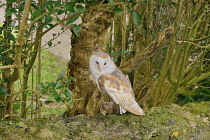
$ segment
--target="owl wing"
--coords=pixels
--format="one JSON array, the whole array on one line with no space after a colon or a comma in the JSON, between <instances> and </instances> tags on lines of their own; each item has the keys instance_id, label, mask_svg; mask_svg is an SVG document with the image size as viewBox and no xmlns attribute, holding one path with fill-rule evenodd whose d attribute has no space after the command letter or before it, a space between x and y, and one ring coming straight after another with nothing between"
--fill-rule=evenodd
<instances>
[{"instance_id":1,"label":"owl wing","mask_svg":"<svg viewBox=\"0 0 210 140\"><path fill-rule=\"evenodd\" d=\"M129 79L118 69L117 69L113 72L108 74L104 74L99 77L98 82L99 86L101 91L105 92L113 99L115 103L120 105L123 109L137 115L143 115L143 111L135 100L135 99L131 86Z\"/></svg>"}]
</instances>

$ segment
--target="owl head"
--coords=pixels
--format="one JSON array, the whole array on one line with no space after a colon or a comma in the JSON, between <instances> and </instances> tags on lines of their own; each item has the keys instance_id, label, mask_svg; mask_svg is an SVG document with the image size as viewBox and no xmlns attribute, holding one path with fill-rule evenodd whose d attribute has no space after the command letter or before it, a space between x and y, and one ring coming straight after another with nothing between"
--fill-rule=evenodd
<instances>
[{"instance_id":1,"label":"owl head","mask_svg":"<svg viewBox=\"0 0 210 140\"><path fill-rule=\"evenodd\" d=\"M115 69L116 67L113 61L107 53L101 52L94 52L90 58L90 64L89 62L90 71L95 74L99 75L108 73L112 73Z\"/></svg>"}]
</instances>

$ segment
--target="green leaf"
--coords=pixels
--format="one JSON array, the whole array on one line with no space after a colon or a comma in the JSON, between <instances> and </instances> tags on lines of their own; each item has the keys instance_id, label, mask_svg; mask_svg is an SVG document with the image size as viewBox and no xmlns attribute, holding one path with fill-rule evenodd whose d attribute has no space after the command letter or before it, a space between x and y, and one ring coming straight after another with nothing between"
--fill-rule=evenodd
<instances>
[{"instance_id":1,"label":"green leaf","mask_svg":"<svg viewBox=\"0 0 210 140\"><path fill-rule=\"evenodd\" d=\"M50 100L46 100L44 101L43 102L43 103L48 105L49 104L53 102Z\"/></svg>"},{"instance_id":2,"label":"green leaf","mask_svg":"<svg viewBox=\"0 0 210 140\"><path fill-rule=\"evenodd\" d=\"M56 99L55 97L56 102L60 102L61 101L61 97L57 97Z\"/></svg>"},{"instance_id":3,"label":"green leaf","mask_svg":"<svg viewBox=\"0 0 210 140\"><path fill-rule=\"evenodd\" d=\"M61 94L56 93L58 92L53 92L52 95L54 99L55 99L61 96Z\"/></svg>"},{"instance_id":4,"label":"green leaf","mask_svg":"<svg viewBox=\"0 0 210 140\"><path fill-rule=\"evenodd\" d=\"M16 2L18 0L7 0L7 3Z\"/></svg>"},{"instance_id":5,"label":"green leaf","mask_svg":"<svg viewBox=\"0 0 210 140\"><path fill-rule=\"evenodd\" d=\"M76 80L74 77L70 76L69 79L73 81L77 81Z\"/></svg>"},{"instance_id":6,"label":"green leaf","mask_svg":"<svg viewBox=\"0 0 210 140\"><path fill-rule=\"evenodd\" d=\"M51 41L47 41L49 42L47 43L49 47L52 46L52 42Z\"/></svg>"},{"instance_id":7,"label":"green leaf","mask_svg":"<svg viewBox=\"0 0 210 140\"><path fill-rule=\"evenodd\" d=\"M127 53L129 52L127 50L123 50L119 52L122 53L120 54Z\"/></svg>"},{"instance_id":8,"label":"green leaf","mask_svg":"<svg viewBox=\"0 0 210 140\"><path fill-rule=\"evenodd\" d=\"M44 84L42 82L36 86L39 88L44 88Z\"/></svg>"},{"instance_id":9,"label":"green leaf","mask_svg":"<svg viewBox=\"0 0 210 140\"><path fill-rule=\"evenodd\" d=\"M17 12L15 9L8 9L5 14L5 17L8 17Z\"/></svg>"},{"instance_id":10,"label":"green leaf","mask_svg":"<svg viewBox=\"0 0 210 140\"><path fill-rule=\"evenodd\" d=\"M52 22L53 18L49 15L46 15L45 18L45 24L47 24L51 22Z\"/></svg>"},{"instance_id":11,"label":"green leaf","mask_svg":"<svg viewBox=\"0 0 210 140\"><path fill-rule=\"evenodd\" d=\"M56 33L52 33L52 34L54 38L57 34Z\"/></svg>"},{"instance_id":12,"label":"green leaf","mask_svg":"<svg viewBox=\"0 0 210 140\"><path fill-rule=\"evenodd\" d=\"M56 83L52 82L50 82L47 86L47 88L50 88L56 86Z\"/></svg>"},{"instance_id":13,"label":"green leaf","mask_svg":"<svg viewBox=\"0 0 210 140\"><path fill-rule=\"evenodd\" d=\"M75 8L74 10L75 2L69 2L64 5L64 10L67 11L74 13L75 13Z\"/></svg>"},{"instance_id":14,"label":"green leaf","mask_svg":"<svg viewBox=\"0 0 210 140\"><path fill-rule=\"evenodd\" d=\"M64 13L65 12L61 9L59 9L57 13L57 15L60 15Z\"/></svg>"},{"instance_id":15,"label":"green leaf","mask_svg":"<svg viewBox=\"0 0 210 140\"><path fill-rule=\"evenodd\" d=\"M42 9L45 9L52 10L53 6L53 4L56 2L54 1L49 0L51 1L46 1L43 6Z\"/></svg>"},{"instance_id":16,"label":"green leaf","mask_svg":"<svg viewBox=\"0 0 210 140\"><path fill-rule=\"evenodd\" d=\"M6 88L0 88L0 95L5 96L10 96L7 92L8 89Z\"/></svg>"},{"instance_id":17,"label":"green leaf","mask_svg":"<svg viewBox=\"0 0 210 140\"><path fill-rule=\"evenodd\" d=\"M129 10L130 12L130 8L131 9L129 5L126 6L128 12Z\"/></svg>"},{"instance_id":18,"label":"green leaf","mask_svg":"<svg viewBox=\"0 0 210 140\"><path fill-rule=\"evenodd\" d=\"M75 7L77 12L80 13L84 12L85 8L81 5L76 5Z\"/></svg>"},{"instance_id":19,"label":"green leaf","mask_svg":"<svg viewBox=\"0 0 210 140\"><path fill-rule=\"evenodd\" d=\"M114 8L113 10L117 15L121 15L123 11L121 8Z\"/></svg>"},{"instance_id":20,"label":"green leaf","mask_svg":"<svg viewBox=\"0 0 210 140\"><path fill-rule=\"evenodd\" d=\"M63 86L65 85L61 82L58 82L55 87L57 89L65 87Z\"/></svg>"},{"instance_id":21,"label":"green leaf","mask_svg":"<svg viewBox=\"0 0 210 140\"><path fill-rule=\"evenodd\" d=\"M58 76L56 80L57 81L61 80L63 77L65 73L63 72L61 72Z\"/></svg>"},{"instance_id":22,"label":"green leaf","mask_svg":"<svg viewBox=\"0 0 210 140\"><path fill-rule=\"evenodd\" d=\"M114 4L114 0L108 0L108 3L109 1L111 8Z\"/></svg>"},{"instance_id":23,"label":"green leaf","mask_svg":"<svg viewBox=\"0 0 210 140\"><path fill-rule=\"evenodd\" d=\"M13 34L9 33L8 35L8 39L14 41L15 41L15 38Z\"/></svg>"},{"instance_id":24,"label":"green leaf","mask_svg":"<svg viewBox=\"0 0 210 140\"><path fill-rule=\"evenodd\" d=\"M69 106L70 109L74 108L73 107L73 104Z\"/></svg>"},{"instance_id":25,"label":"green leaf","mask_svg":"<svg viewBox=\"0 0 210 140\"><path fill-rule=\"evenodd\" d=\"M21 109L20 108L20 104L18 102L17 104L13 104L14 111L15 110Z\"/></svg>"},{"instance_id":26,"label":"green leaf","mask_svg":"<svg viewBox=\"0 0 210 140\"><path fill-rule=\"evenodd\" d=\"M72 29L73 31L76 35L78 38L80 36L78 32L80 31L80 26L75 24L73 24Z\"/></svg>"},{"instance_id":27,"label":"green leaf","mask_svg":"<svg viewBox=\"0 0 210 140\"><path fill-rule=\"evenodd\" d=\"M142 18L138 11L134 10L131 11L132 15L132 19L134 24L136 25L140 25Z\"/></svg>"},{"instance_id":28,"label":"green leaf","mask_svg":"<svg viewBox=\"0 0 210 140\"><path fill-rule=\"evenodd\" d=\"M76 21L79 17L79 15L75 16L66 21L66 25L67 25Z\"/></svg>"},{"instance_id":29,"label":"green leaf","mask_svg":"<svg viewBox=\"0 0 210 140\"><path fill-rule=\"evenodd\" d=\"M66 89L65 88L64 93L66 96L67 97L71 97L72 95L72 91L70 89Z\"/></svg>"}]
</instances>

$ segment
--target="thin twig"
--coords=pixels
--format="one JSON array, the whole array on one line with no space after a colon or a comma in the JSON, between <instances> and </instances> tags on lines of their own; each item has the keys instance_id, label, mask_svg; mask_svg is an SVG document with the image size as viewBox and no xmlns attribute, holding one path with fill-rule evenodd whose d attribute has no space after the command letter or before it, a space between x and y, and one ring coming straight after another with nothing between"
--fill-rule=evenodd
<instances>
[{"instance_id":1,"label":"thin twig","mask_svg":"<svg viewBox=\"0 0 210 140\"><path fill-rule=\"evenodd\" d=\"M210 45L210 44L206 46L201 46L197 44L193 43L195 42L187 41L176 41L181 44L182 43L188 43L196 46L200 48L208 48Z\"/></svg>"}]
</instances>

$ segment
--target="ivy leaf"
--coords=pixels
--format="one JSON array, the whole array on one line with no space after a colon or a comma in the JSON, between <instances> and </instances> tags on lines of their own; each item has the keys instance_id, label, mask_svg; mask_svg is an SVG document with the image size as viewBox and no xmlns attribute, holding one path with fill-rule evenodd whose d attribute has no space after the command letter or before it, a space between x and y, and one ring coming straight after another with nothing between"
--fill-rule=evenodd
<instances>
[{"instance_id":1,"label":"ivy leaf","mask_svg":"<svg viewBox=\"0 0 210 140\"><path fill-rule=\"evenodd\" d=\"M8 89L6 88L0 88L0 95L5 96L10 96L7 92Z\"/></svg>"},{"instance_id":2,"label":"ivy leaf","mask_svg":"<svg viewBox=\"0 0 210 140\"><path fill-rule=\"evenodd\" d=\"M75 7L78 13L80 13L84 12L84 8L85 9L82 5L76 5Z\"/></svg>"},{"instance_id":3,"label":"ivy leaf","mask_svg":"<svg viewBox=\"0 0 210 140\"><path fill-rule=\"evenodd\" d=\"M121 8L114 8L113 10L117 15L121 15L123 11Z\"/></svg>"},{"instance_id":4,"label":"ivy leaf","mask_svg":"<svg viewBox=\"0 0 210 140\"><path fill-rule=\"evenodd\" d=\"M16 13L18 12L14 9L8 9L5 14L5 17L8 17L15 13Z\"/></svg>"},{"instance_id":5,"label":"ivy leaf","mask_svg":"<svg viewBox=\"0 0 210 140\"><path fill-rule=\"evenodd\" d=\"M114 4L114 0L108 0L108 3L109 1L111 8Z\"/></svg>"},{"instance_id":6,"label":"ivy leaf","mask_svg":"<svg viewBox=\"0 0 210 140\"><path fill-rule=\"evenodd\" d=\"M75 8L74 10L75 2L69 2L64 5L64 10L67 11L74 13L75 13Z\"/></svg>"},{"instance_id":7,"label":"ivy leaf","mask_svg":"<svg viewBox=\"0 0 210 140\"><path fill-rule=\"evenodd\" d=\"M73 24L72 29L73 31L76 35L78 38L80 36L79 32L80 30L80 26L75 24Z\"/></svg>"},{"instance_id":8,"label":"ivy leaf","mask_svg":"<svg viewBox=\"0 0 210 140\"><path fill-rule=\"evenodd\" d=\"M134 10L131 11L133 23L136 25L140 25L142 18L138 11Z\"/></svg>"}]
</instances>

